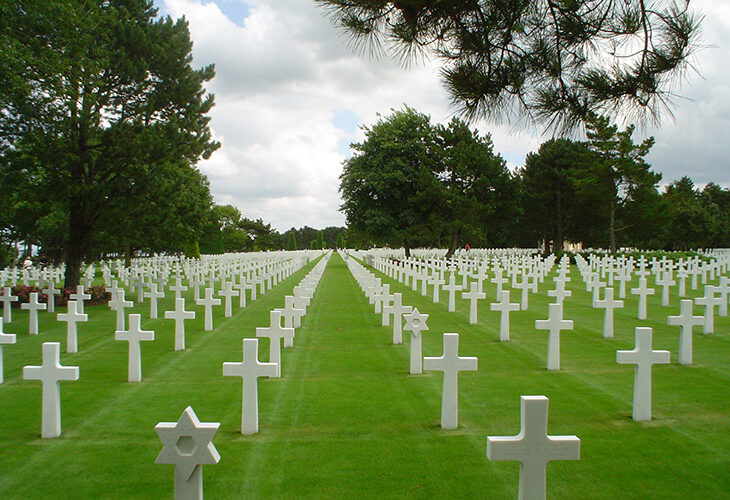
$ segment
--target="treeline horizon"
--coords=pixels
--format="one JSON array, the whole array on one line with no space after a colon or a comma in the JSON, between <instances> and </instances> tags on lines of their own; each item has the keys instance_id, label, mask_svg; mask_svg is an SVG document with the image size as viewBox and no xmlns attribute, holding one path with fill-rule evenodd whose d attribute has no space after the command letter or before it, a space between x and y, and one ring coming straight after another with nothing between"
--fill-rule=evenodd
<instances>
[{"instance_id":1,"label":"treeline horizon","mask_svg":"<svg viewBox=\"0 0 730 500\"><path fill-rule=\"evenodd\" d=\"M473 247L523 247L562 251L566 242L615 251L619 246L673 251L730 246L730 190L710 181L701 191L687 175L671 182L660 192L662 177L645 159L655 142L651 137L635 144L633 124L621 130L606 117L592 114L585 121L586 141L552 138L527 155L523 166L512 173L494 147L489 134L482 135L457 117L446 125L431 123L430 117L407 106L379 119L374 125L364 128L365 140L351 145L354 154L345 161L340 186L350 242L360 247L385 246L410 248L423 247L448 248L447 256L467 244Z\"/></svg>"}]
</instances>

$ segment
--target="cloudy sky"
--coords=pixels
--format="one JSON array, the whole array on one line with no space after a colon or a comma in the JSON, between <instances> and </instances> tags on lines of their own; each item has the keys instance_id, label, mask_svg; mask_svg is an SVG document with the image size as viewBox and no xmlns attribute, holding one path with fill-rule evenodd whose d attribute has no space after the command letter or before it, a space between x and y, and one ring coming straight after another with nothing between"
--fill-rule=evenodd
<instances>
[{"instance_id":1,"label":"cloudy sky","mask_svg":"<svg viewBox=\"0 0 730 500\"><path fill-rule=\"evenodd\" d=\"M155 0L161 14L187 18L194 43L194 67L215 63L217 77L207 86L217 99L210 127L223 146L199 167L209 178L215 203L236 205L246 218L261 218L281 231L306 225L317 228L344 225L338 190L342 161L349 155L349 144L363 139L359 125L373 125L377 113L385 114L406 104L431 116L433 122L447 122L454 113L438 77L437 60L405 68L388 60L378 60L350 50L343 35L337 31L312 0ZM661 172L666 183L688 174L698 185L713 181L730 188L730 1L693 0L694 9L705 15L702 43L709 46L696 57L702 75L692 74L679 90L674 122L668 118L659 129L640 130L636 138L653 134L657 141L648 158L655 171ZM516 131L507 126L476 123L482 133L490 132L496 149L512 168L523 165L525 155L549 138L530 131Z\"/></svg>"}]
</instances>

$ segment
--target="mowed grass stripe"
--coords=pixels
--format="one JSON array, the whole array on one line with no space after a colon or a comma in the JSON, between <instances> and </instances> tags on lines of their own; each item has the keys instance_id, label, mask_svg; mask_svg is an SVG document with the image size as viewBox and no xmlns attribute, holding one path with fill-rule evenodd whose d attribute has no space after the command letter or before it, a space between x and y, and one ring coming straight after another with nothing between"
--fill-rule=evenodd
<instances>
[{"instance_id":1,"label":"mowed grass stripe","mask_svg":"<svg viewBox=\"0 0 730 500\"><path fill-rule=\"evenodd\" d=\"M529 310L511 314L512 342L498 342L499 313L488 311L495 287L485 284L488 299L480 302L479 325L468 325L468 301L457 298L457 314L447 312L445 292L439 305L391 280L391 290L404 292L404 302L430 314L428 331L424 333L424 356L439 356L442 351L442 332L460 333L460 355L479 357L479 371L460 376L460 428L452 432L439 429L441 374L408 375L408 333L404 331L404 346L391 345L391 328L383 326L340 258L333 254L292 348L283 350L282 379L260 379L260 434L253 436L239 435L241 379L221 376L221 362L241 360L241 337L254 337L255 327L268 325L268 310L283 305L283 297L311 266L301 272L227 320L217 311L214 332L202 333L202 309L198 309L198 330L185 353L172 353L172 321L145 321L148 304L134 308L143 313L143 328L156 330L156 342L143 343L143 383L126 384L126 344L110 340L114 313L90 317L104 332L97 344L80 334L81 355L62 355L62 364L80 364L82 381L62 383L64 436L57 440L39 440L40 385L11 375L23 365L40 363L40 341L65 339L62 322L55 329L5 348L6 385L0 386L1 412L10 423L0 446L0 498L172 498L172 467L153 465L161 445L152 429L159 420L176 420L186 404L192 404L201 420L222 422L214 442L223 457L218 465L204 467L205 495L210 498L517 498L518 464L490 462L485 457L486 435L513 435L519 431L519 395L544 394L550 398L548 433L580 436L582 456L579 462L553 462L548 467L548 498L573 499L598 498L654 499L723 498L730 489L730 398L726 388L730 372L730 318L716 318L716 335L695 335L695 366L676 366L678 328L666 326L666 314L678 314L677 297L664 309L656 296L649 299L649 321L636 321L636 296L628 296L625 309L616 311L616 339L601 339L602 311L590 308L589 297L574 267L564 317L575 321L576 330L562 332L561 372L545 371L547 332L534 330L534 320L546 318L551 275L530 298ZM630 420L633 368L615 364L615 349L632 349L634 326L652 326L655 330L654 348L672 350L672 365L654 367L654 421L643 423ZM259 360L268 358L268 341L262 339ZM15 322L10 326L22 332L28 323ZM94 366L96 381L83 378ZM9 353L18 348L19 360L10 361Z\"/></svg>"},{"instance_id":2,"label":"mowed grass stripe","mask_svg":"<svg viewBox=\"0 0 730 500\"><path fill-rule=\"evenodd\" d=\"M730 470L730 396L725 379L730 374L729 317L715 318L715 335L694 334L695 366L677 366L678 328L666 325L666 314L677 315L679 310L676 289L670 307L662 307L658 296L649 298L649 320L636 321L637 297L627 294L624 308L615 312L615 339L602 339L603 311L590 307L590 296L574 266L568 287L574 294L565 301L564 318L574 320L575 330L561 332L561 371L549 372L545 369L547 332L534 329L534 320L547 318L547 304L553 300L545 292L553 288L552 273L540 286L540 294L530 294L528 310L511 313L511 342L498 342L499 313L489 311L489 303L494 301L495 285L484 282L487 299L479 301L479 324L468 325L469 302L457 296L455 313L447 312L447 294L442 291L440 303L432 303L430 287L426 297L404 285L371 268L372 272L389 284L392 292L402 292L405 303L429 314L429 332L424 333L424 355L440 355L442 332L460 332L460 355L479 357L479 372L473 384L460 384L460 425L482 426L485 435L515 435L519 429L519 394L544 394L550 398L548 429L549 434L575 434L582 438L582 461L572 463L553 462L548 468L548 498L554 492L556 498L695 498L700 484L703 498L721 496L730 490L730 476L721 470ZM653 422L633 422L631 418L633 366L616 365L616 350L634 348L634 330L635 326L651 326L654 330L654 349L669 349L672 353L672 365L655 365L653 380ZM617 471L617 480L607 479L601 468ZM690 469L697 476L687 483L681 482ZM519 290L514 290L510 301L519 302ZM508 464L492 463L486 467L505 468ZM668 489L662 487L668 480L673 486ZM634 466L642 473L632 474ZM692 295L701 295L699 288Z\"/></svg>"},{"instance_id":3,"label":"mowed grass stripe","mask_svg":"<svg viewBox=\"0 0 730 500\"><path fill-rule=\"evenodd\" d=\"M240 382L222 378L221 362L241 360L241 337L254 335L255 327L269 325L269 309L283 306L283 299L315 263L310 263L241 310L235 303L232 318L223 318L223 306L214 309L214 331L203 332L203 309L194 305L192 290L186 293L186 310L196 310L196 320L186 321L186 351L173 352L173 321L162 319L162 311L174 308L174 295L170 292L158 305L160 319L148 320L149 303L137 304L127 313L142 313L142 329L155 330L155 341L142 343L142 383L127 383L127 343L114 340L115 313L104 306L87 307L90 322L79 324L79 354L65 355L65 323L55 322L55 315L44 318L39 337L27 336L27 313L18 315L4 331L18 334L18 344L5 349L6 384L0 386L3 416L7 419L0 451L4 473L0 474L0 498L163 498L171 495L172 467L153 464L161 445L153 429L158 421L176 421L185 406L191 405L202 421L219 421L233 427L240 425ZM80 366L80 381L61 383L63 435L59 439L43 440L39 438L41 388L38 382L21 380L22 365L40 363L40 343L58 340L62 345L61 364ZM233 381L233 392L223 386ZM66 484L60 492L58 484Z\"/></svg>"}]
</instances>

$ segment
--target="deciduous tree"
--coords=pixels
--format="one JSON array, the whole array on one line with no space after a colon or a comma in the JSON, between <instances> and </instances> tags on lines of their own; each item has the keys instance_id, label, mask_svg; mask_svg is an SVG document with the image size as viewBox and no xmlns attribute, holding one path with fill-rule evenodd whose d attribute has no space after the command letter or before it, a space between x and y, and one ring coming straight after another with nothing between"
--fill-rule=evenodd
<instances>
[{"instance_id":1,"label":"deciduous tree","mask_svg":"<svg viewBox=\"0 0 730 500\"><path fill-rule=\"evenodd\" d=\"M149 201L133 197L139 184L153 180L161 165L185 165L190 169L202 157L208 157L219 145L210 137L208 113L214 101L202 86L214 76L213 66L192 69L191 42L186 20L158 19L151 0L11 0L0 3L0 138L0 176L16 175L23 188L42 206L45 213L58 208L65 221L66 288L78 283L81 261L93 252L94 239L103 220L126 215L118 206Z\"/></svg>"}]
</instances>

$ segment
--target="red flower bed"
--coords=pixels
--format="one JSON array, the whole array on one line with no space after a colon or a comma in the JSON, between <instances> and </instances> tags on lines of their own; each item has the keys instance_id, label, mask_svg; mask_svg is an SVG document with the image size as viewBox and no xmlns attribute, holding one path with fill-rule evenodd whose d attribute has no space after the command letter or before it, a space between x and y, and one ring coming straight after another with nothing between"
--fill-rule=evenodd
<instances>
[{"instance_id":1,"label":"red flower bed","mask_svg":"<svg viewBox=\"0 0 730 500\"><path fill-rule=\"evenodd\" d=\"M29 302L30 294L34 292L38 293L38 300L42 303L47 303L47 295L38 288L29 286L20 285L12 286L12 294L18 297L18 301L12 303L12 307L16 308L20 307L20 304ZM90 305L107 304L111 297L111 294L105 290L105 286L94 286L85 292L91 295L91 299L85 301L85 305ZM65 306L69 300L70 294L75 293L76 289L63 289L60 294L54 296L56 306Z\"/></svg>"}]
</instances>

